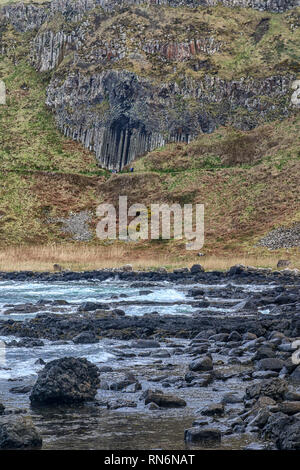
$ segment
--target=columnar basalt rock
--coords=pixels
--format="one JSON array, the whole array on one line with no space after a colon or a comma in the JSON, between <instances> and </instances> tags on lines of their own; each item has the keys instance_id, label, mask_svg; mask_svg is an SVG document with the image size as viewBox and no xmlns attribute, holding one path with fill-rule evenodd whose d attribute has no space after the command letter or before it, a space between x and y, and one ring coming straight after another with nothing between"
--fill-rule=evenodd
<instances>
[{"instance_id":1,"label":"columnar basalt rock","mask_svg":"<svg viewBox=\"0 0 300 470\"><path fill-rule=\"evenodd\" d=\"M30 37L32 65L40 72L54 72L47 91L46 104L53 110L58 127L66 136L80 142L95 153L100 166L119 170L136 158L169 142L190 142L198 133L211 133L220 125L231 125L248 131L263 122L286 116L299 105L296 75L292 66L286 73L281 67L279 73L262 76L258 73L251 77L252 68L245 69L245 75L237 80L220 78L219 71L224 65L213 61L222 53L234 56L234 52L226 50L228 42L226 37L218 38L219 31L199 17L197 26L182 23L179 38L169 28L169 15L162 26L158 16L151 18L163 6L177 7L180 11L187 7L213 7L220 3L228 7L246 7L279 13L300 4L299 0L147 0L55 0L42 4L11 4L0 10L0 15L6 25L10 23L18 33L28 33ZM128 11L136 15L137 5L151 5L141 14L137 32L132 31ZM0 48L5 54L6 44L2 43L0 30ZM259 41L265 33L265 28L254 41ZM250 46L253 40L251 34L248 38ZM144 28L148 28L148 35L144 35ZM176 17L177 23L181 24L182 19Z\"/></svg>"},{"instance_id":2,"label":"columnar basalt rock","mask_svg":"<svg viewBox=\"0 0 300 470\"><path fill-rule=\"evenodd\" d=\"M130 72L113 70L90 76L79 72L67 76L63 82L60 76L53 79L47 91L47 105L54 110L58 126L66 136L79 141L95 152L100 165L110 169L120 169L137 157L169 142L183 141L188 142L200 132L212 132L218 125L233 124L244 129L255 127L259 121L267 120L269 114L276 110L278 114L284 115L288 113L290 85L294 77L273 77L257 80L253 79L230 81L226 81L207 74L202 81L185 80L180 86L175 83L155 84ZM195 105L190 108L187 103L191 98ZM241 107L243 112L240 118L237 112Z\"/></svg>"}]
</instances>

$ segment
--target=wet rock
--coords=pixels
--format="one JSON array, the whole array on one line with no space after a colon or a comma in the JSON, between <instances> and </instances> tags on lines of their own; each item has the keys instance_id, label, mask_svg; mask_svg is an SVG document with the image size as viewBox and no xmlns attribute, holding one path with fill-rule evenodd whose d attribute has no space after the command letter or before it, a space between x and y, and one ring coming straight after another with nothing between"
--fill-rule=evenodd
<instances>
[{"instance_id":1,"label":"wet rock","mask_svg":"<svg viewBox=\"0 0 300 470\"><path fill-rule=\"evenodd\" d=\"M99 372L102 373L112 372L113 370L113 368L109 366L106 365L98 367Z\"/></svg>"},{"instance_id":2,"label":"wet rock","mask_svg":"<svg viewBox=\"0 0 300 470\"><path fill-rule=\"evenodd\" d=\"M152 411L155 410L159 410L160 408L156 403L152 402L148 404L147 407L148 409Z\"/></svg>"},{"instance_id":3,"label":"wet rock","mask_svg":"<svg viewBox=\"0 0 300 470\"><path fill-rule=\"evenodd\" d=\"M199 297L204 295L205 293L205 291L203 289L199 288L194 288L190 290L189 289L188 293L190 296L195 297Z\"/></svg>"},{"instance_id":4,"label":"wet rock","mask_svg":"<svg viewBox=\"0 0 300 470\"><path fill-rule=\"evenodd\" d=\"M265 370L270 371L268 370L275 371L279 371L284 367L285 363L285 362L280 359L276 358L268 358L258 361L257 366L257 368L260 370Z\"/></svg>"},{"instance_id":5,"label":"wet rock","mask_svg":"<svg viewBox=\"0 0 300 470\"><path fill-rule=\"evenodd\" d=\"M181 267L183 268L178 268L173 270L174 275L175 274L179 274L188 273L189 271L190 270L186 267Z\"/></svg>"},{"instance_id":6,"label":"wet rock","mask_svg":"<svg viewBox=\"0 0 300 470\"><path fill-rule=\"evenodd\" d=\"M225 404L232 404L241 403L243 400L243 398L238 396L237 394L233 392L228 392L230 393L225 394L223 398L222 399L222 403Z\"/></svg>"},{"instance_id":7,"label":"wet rock","mask_svg":"<svg viewBox=\"0 0 300 470\"><path fill-rule=\"evenodd\" d=\"M221 441L221 431L217 429L213 428L193 427L184 431L184 440L189 443L200 443L205 444L220 443Z\"/></svg>"},{"instance_id":8,"label":"wet rock","mask_svg":"<svg viewBox=\"0 0 300 470\"><path fill-rule=\"evenodd\" d=\"M131 343L131 347L134 348L140 349L146 348L144 349L151 348L160 348L160 344L156 341L152 340L145 340L141 339L141 340L132 341Z\"/></svg>"},{"instance_id":9,"label":"wet rock","mask_svg":"<svg viewBox=\"0 0 300 470\"><path fill-rule=\"evenodd\" d=\"M292 373L289 378L289 379L292 383L299 384L300 384L300 365L298 365L294 371Z\"/></svg>"},{"instance_id":10,"label":"wet rock","mask_svg":"<svg viewBox=\"0 0 300 470\"><path fill-rule=\"evenodd\" d=\"M246 332L243 336L243 340L248 341L254 340L258 338L257 337L254 333Z\"/></svg>"},{"instance_id":11,"label":"wet rock","mask_svg":"<svg viewBox=\"0 0 300 470\"><path fill-rule=\"evenodd\" d=\"M192 372L207 371L213 370L213 362L211 358L212 357L206 356L205 357L197 359L193 361L189 364L189 368Z\"/></svg>"},{"instance_id":12,"label":"wet rock","mask_svg":"<svg viewBox=\"0 0 300 470\"><path fill-rule=\"evenodd\" d=\"M84 302L83 305L82 303L78 309L78 312L93 311L100 309L104 310L108 308L108 306L107 304L91 302Z\"/></svg>"},{"instance_id":13,"label":"wet rock","mask_svg":"<svg viewBox=\"0 0 300 470\"><path fill-rule=\"evenodd\" d=\"M256 353L253 358L253 360L258 360L258 361L262 359L274 358L275 356L275 352L270 347L262 346L260 347L259 347Z\"/></svg>"},{"instance_id":14,"label":"wet rock","mask_svg":"<svg viewBox=\"0 0 300 470\"><path fill-rule=\"evenodd\" d=\"M278 375L278 372L274 371L270 371L266 370L267 371L257 371L252 373L252 378L257 379L266 379L279 376Z\"/></svg>"},{"instance_id":15,"label":"wet rock","mask_svg":"<svg viewBox=\"0 0 300 470\"><path fill-rule=\"evenodd\" d=\"M94 332L83 332L78 335L75 336L72 341L76 344L90 344L98 342L98 339Z\"/></svg>"},{"instance_id":16,"label":"wet rock","mask_svg":"<svg viewBox=\"0 0 300 470\"><path fill-rule=\"evenodd\" d=\"M211 416L220 417L224 415L225 408L223 403L215 403L213 404L207 405L207 406L200 410L201 414L205 416Z\"/></svg>"},{"instance_id":17,"label":"wet rock","mask_svg":"<svg viewBox=\"0 0 300 470\"><path fill-rule=\"evenodd\" d=\"M10 449L33 448L42 448L42 438L38 431L29 418L25 418L10 416L11 417L0 418L0 449Z\"/></svg>"},{"instance_id":18,"label":"wet rock","mask_svg":"<svg viewBox=\"0 0 300 470\"><path fill-rule=\"evenodd\" d=\"M285 393L284 399L288 401L300 401L300 393L296 391L289 390L286 394Z\"/></svg>"},{"instance_id":19,"label":"wet rock","mask_svg":"<svg viewBox=\"0 0 300 470\"><path fill-rule=\"evenodd\" d=\"M283 401L279 406L280 411L288 415L293 415L299 413L300 413L300 401Z\"/></svg>"},{"instance_id":20,"label":"wet rock","mask_svg":"<svg viewBox=\"0 0 300 470\"><path fill-rule=\"evenodd\" d=\"M127 400L121 400L121 399L119 400L110 402L107 404L107 408L113 410L115 410L121 408L136 408L138 404L133 401Z\"/></svg>"},{"instance_id":21,"label":"wet rock","mask_svg":"<svg viewBox=\"0 0 300 470\"><path fill-rule=\"evenodd\" d=\"M19 386L15 387L12 387L9 391L14 394L25 394L30 392L32 388L31 386Z\"/></svg>"},{"instance_id":22,"label":"wet rock","mask_svg":"<svg viewBox=\"0 0 300 470\"><path fill-rule=\"evenodd\" d=\"M204 272L204 268L199 264L195 264L191 267L190 271L192 274L201 273L199 272Z\"/></svg>"},{"instance_id":23,"label":"wet rock","mask_svg":"<svg viewBox=\"0 0 300 470\"><path fill-rule=\"evenodd\" d=\"M242 336L237 331L233 331L233 333L232 331L228 337L228 341L230 342L231 341L236 341L238 342L242 340Z\"/></svg>"},{"instance_id":24,"label":"wet rock","mask_svg":"<svg viewBox=\"0 0 300 470\"><path fill-rule=\"evenodd\" d=\"M99 372L96 366L87 360L80 358L67 357L49 362L39 374L30 396L31 403L35 405L69 404L73 403L82 402L94 399L100 384L99 379Z\"/></svg>"},{"instance_id":25,"label":"wet rock","mask_svg":"<svg viewBox=\"0 0 300 470\"><path fill-rule=\"evenodd\" d=\"M26 339L22 339L19 341L14 340L7 344L8 347L23 347L27 348L38 347L42 347L44 346L44 342L43 341L39 339L25 338Z\"/></svg>"},{"instance_id":26,"label":"wet rock","mask_svg":"<svg viewBox=\"0 0 300 470\"><path fill-rule=\"evenodd\" d=\"M135 376L131 373L127 373L123 379L121 381L117 382L111 384L109 388L116 391L126 389L130 386L132 385L134 386L132 390L133 392L137 391L142 389L141 385Z\"/></svg>"},{"instance_id":27,"label":"wet rock","mask_svg":"<svg viewBox=\"0 0 300 470\"><path fill-rule=\"evenodd\" d=\"M283 398L285 394L288 389L288 385L286 381L278 378L263 380L258 383L251 385L246 389L245 398L250 399L254 398L257 399L261 396L269 397L275 400L279 400Z\"/></svg>"},{"instance_id":28,"label":"wet rock","mask_svg":"<svg viewBox=\"0 0 300 470\"><path fill-rule=\"evenodd\" d=\"M209 307L210 306L210 302L206 300L204 300L200 302L195 305L195 307L202 309L205 309ZM200 311L199 313L201 313Z\"/></svg>"},{"instance_id":29,"label":"wet rock","mask_svg":"<svg viewBox=\"0 0 300 470\"><path fill-rule=\"evenodd\" d=\"M251 428L256 428L254 427L262 428L265 426L271 414L267 409L263 408L262 408L260 409L259 409L255 417L251 419L248 425Z\"/></svg>"},{"instance_id":30,"label":"wet rock","mask_svg":"<svg viewBox=\"0 0 300 470\"><path fill-rule=\"evenodd\" d=\"M300 420L298 419L294 421L290 424L285 426L280 432L279 438L277 442L278 444L278 448L281 450L300 450Z\"/></svg>"},{"instance_id":31,"label":"wet rock","mask_svg":"<svg viewBox=\"0 0 300 470\"><path fill-rule=\"evenodd\" d=\"M157 404L159 407L166 408L175 408L184 407L187 405L186 404L185 400L184 400L179 397L172 395L168 395L159 390L151 391L153 390L147 390L143 396L144 396L145 401L145 405L146 405L152 402Z\"/></svg>"},{"instance_id":32,"label":"wet rock","mask_svg":"<svg viewBox=\"0 0 300 470\"><path fill-rule=\"evenodd\" d=\"M212 419L211 419L200 417L193 421L192 425L195 427L203 426L207 426Z\"/></svg>"},{"instance_id":33,"label":"wet rock","mask_svg":"<svg viewBox=\"0 0 300 470\"><path fill-rule=\"evenodd\" d=\"M164 350L162 351L157 351L157 352L155 351L151 353L151 357L160 358L167 358L171 357L171 355L168 351Z\"/></svg>"},{"instance_id":34,"label":"wet rock","mask_svg":"<svg viewBox=\"0 0 300 470\"><path fill-rule=\"evenodd\" d=\"M4 414L5 408L3 404L1 402L0 404L0 415Z\"/></svg>"},{"instance_id":35,"label":"wet rock","mask_svg":"<svg viewBox=\"0 0 300 470\"><path fill-rule=\"evenodd\" d=\"M47 363L41 358L40 358L35 361L35 365L44 365Z\"/></svg>"}]
</instances>

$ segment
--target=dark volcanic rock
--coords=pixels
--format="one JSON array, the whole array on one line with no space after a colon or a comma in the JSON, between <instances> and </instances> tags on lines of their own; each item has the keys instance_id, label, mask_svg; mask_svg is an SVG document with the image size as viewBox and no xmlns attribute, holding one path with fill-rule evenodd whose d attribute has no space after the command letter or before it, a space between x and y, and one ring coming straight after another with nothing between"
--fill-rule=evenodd
<instances>
[{"instance_id":1,"label":"dark volcanic rock","mask_svg":"<svg viewBox=\"0 0 300 470\"><path fill-rule=\"evenodd\" d=\"M288 389L287 381L277 378L272 379L267 379L257 383L249 386L246 390L245 397L246 399L259 398L260 396L264 396L269 397L276 400L283 398Z\"/></svg>"},{"instance_id":2,"label":"dark volcanic rock","mask_svg":"<svg viewBox=\"0 0 300 470\"><path fill-rule=\"evenodd\" d=\"M264 358L266 359L261 359L257 364L257 368L260 370L264 370L279 371L284 367L285 363L281 359L275 358Z\"/></svg>"},{"instance_id":3,"label":"dark volcanic rock","mask_svg":"<svg viewBox=\"0 0 300 470\"><path fill-rule=\"evenodd\" d=\"M224 414L224 404L220 403L216 403L207 406L201 410L201 414L205 416L223 416Z\"/></svg>"},{"instance_id":4,"label":"dark volcanic rock","mask_svg":"<svg viewBox=\"0 0 300 470\"><path fill-rule=\"evenodd\" d=\"M220 430L212 428L194 427L191 428L184 431L184 439L186 442L193 443L202 443L204 444L217 443L221 442L221 434Z\"/></svg>"},{"instance_id":5,"label":"dark volcanic rock","mask_svg":"<svg viewBox=\"0 0 300 470\"><path fill-rule=\"evenodd\" d=\"M30 419L26 418L15 417L9 416L11 417L0 418L0 449L9 449L32 448L40 448L42 445L42 438Z\"/></svg>"},{"instance_id":6,"label":"dark volcanic rock","mask_svg":"<svg viewBox=\"0 0 300 470\"><path fill-rule=\"evenodd\" d=\"M30 396L31 403L37 405L66 404L70 404L78 402L82 402L94 399L100 384L99 379L99 372L96 366L87 360L80 358L67 357L49 362L39 374L35 385Z\"/></svg>"}]
</instances>

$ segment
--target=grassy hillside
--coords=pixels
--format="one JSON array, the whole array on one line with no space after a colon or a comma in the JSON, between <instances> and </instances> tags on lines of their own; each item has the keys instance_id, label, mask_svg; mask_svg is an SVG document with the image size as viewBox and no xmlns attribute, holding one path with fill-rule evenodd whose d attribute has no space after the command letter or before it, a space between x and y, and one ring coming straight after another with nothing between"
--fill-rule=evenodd
<instances>
[{"instance_id":1,"label":"grassy hillside","mask_svg":"<svg viewBox=\"0 0 300 470\"><path fill-rule=\"evenodd\" d=\"M130 203L141 202L149 205L153 202L205 203L206 216L204 252L210 257L236 257L263 260L270 255L268 250L254 246L261 237L275 227L300 221L300 112L296 112L287 119L270 123L248 132L237 131L230 128L220 128L213 134L200 136L190 144L170 145L153 152L134 162L135 172L131 173L126 170L116 176L98 168L93 154L60 134L56 128L53 115L44 105L46 88L51 75L37 73L29 64L29 35L26 43L11 30L5 32L6 40L15 44L14 54L9 57L0 56L0 78L4 77L7 87L7 106L0 106L0 248L34 244L39 246L70 243L70 236L62 231L59 223L49 223L49 218L62 217L84 210L95 212L97 205L103 201L116 202L119 194L128 194ZM178 35L187 30L188 25L200 21L198 26L213 29L226 44L225 52L211 56L209 67L225 78L249 75L257 76L284 70L298 74L299 54L299 8L281 15L238 9L232 18L232 11L219 7L205 12L200 9L192 19L183 11L179 20L175 21L175 10L162 9L160 15L167 20L154 26L146 16L141 22L149 23L148 34L160 27L162 37L166 34L167 24L176 26ZM199 260L194 253L187 253L182 242L116 243L114 249L94 238L81 248L90 267L110 262L107 257L109 252L118 261L142 260L141 265L178 264ZM57 251L45 254L44 248L35 248L42 258L48 260L43 269L60 259L70 267L83 267L83 261L76 263L78 244L74 248L65 245L71 254L65 257ZM152 72L174 78L186 66L182 62L176 70L173 64L158 57L148 57ZM257 262L274 266L275 258L289 256L295 260L299 259L299 249L277 250L270 260ZM147 67L141 70L141 63L132 62L126 66L142 74L147 74ZM261 37L261 18L267 18L269 26ZM0 258L0 268L4 270L8 257ZM126 11L118 21L130 21ZM11 259L22 257L12 248ZM186 71L196 78L198 74L188 67ZM97 221L94 216L91 226L93 233ZM61 69L68 66L67 60L61 64ZM208 268L216 264L206 261ZM33 253L28 251L28 256L34 258ZM22 266L29 267L25 260Z\"/></svg>"}]
</instances>

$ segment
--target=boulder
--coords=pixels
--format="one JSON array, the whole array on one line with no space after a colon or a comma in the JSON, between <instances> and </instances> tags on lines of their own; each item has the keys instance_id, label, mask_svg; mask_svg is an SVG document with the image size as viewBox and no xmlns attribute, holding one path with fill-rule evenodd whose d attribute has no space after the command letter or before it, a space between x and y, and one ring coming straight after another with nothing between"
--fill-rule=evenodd
<instances>
[{"instance_id":1,"label":"boulder","mask_svg":"<svg viewBox=\"0 0 300 470\"><path fill-rule=\"evenodd\" d=\"M98 340L95 334L95 333L86 331L88 332L83 332L75 336L72 340L75 344L90 344L98 342Z\"/></svg>"},{"instance_id":2,"label":"boulder","mask_svg":"<svg viewBox=\"0 0 300 470\"><path fill-rule=\"evenodd\" d=\"M67 357L49 362L38 374L38 378L34 386L30 396L31 403L37 405L68 404L82 402L94 399L100 384L99 379L99 371L97 367L86 359L80 358Z\"/></svg>"},{"instance_id":3,"label":"boulder","mask_svg":"<svg viewBox=\"0 0 300 470\"><path fill-rule=\"evenodd\" d=\"M99 309L103 309L103 310L107 309L108 305L103 303L89 302L84 302L83 305L82 303L78 309L78 312L90 311L94 311Z\"/></svg>"},{"instance_id":4,"label":"boulder","mask_svg":"<svg viewBox=\"0 0 300 470\"><path fill-rule=\"evenodd\" d=\"M279 269L285 268L289 266L292 263L288 260L285 260L281 259L283 260L278 260L277 267Z\"/></svg>"},{"instance_id":5,"label":"boulder","mask_svg":"<svg viewBox=\"0 0 300 470\"><path fill-rule=\"evenodd\" d=\"M229 336L227 340L229 342L231 341L238 342L242 340L242 336L236 331L232 331Z\"/></svg>"},{"instance_id":6,"label":"boulder","mask_svg":"<svg viewBox=\"0 0 300 470\"><path fill-rule=\"evenodd\" d=\"M246 389L245 398L248 399L257 399L261 396L269 397L275 400L279 400L283 398L288 389L288 386L286 381L282 379L276 378L263 380L255 384L251 385Z\"/></svg>"},{"instance_id":7,"label":"boulder","mask_svg":"<svg viewBox=\"0 0 300 470\"><path fill-rule=\"evenodd\" d=\"M300 401L285 401L281 403L279 407L280 411L288 415L293 415L299 413L300 413Z\"/></svg>"},{"instance_id":8,"label":"boulder","mask_svg":"<svg viewBox=\"0 0 300 470\"><path fill-rule=\"evenodd\" d=\"M300 365L298 365L294 371L292 373L289 378L289 379L292 383L299 384L300 384Z\"/></svg>"},{"instance_id":9,"label":"boulder","mask_svg":"<svg viewBox=\"0 0 300 470\"><path fill-rule=\"evenodd\" d=\"M190 268L190 272L193 274L196 274L202 272L204 272L204 268L199 264L195 264Z\"/></svg>"},{"instance_id":10,"label":"boulder","mask_svg":"<svg viewBox=\"0 0 300 470\"><path fill-rule=\"evenodd\" d=\"M26 417L22 417L8 416L10 417L0 418L0 449L7 449L38 448L42 448L42 438L35 426L33 424L30 418Z\"/></svg>"},{"instance_id":11,"label":"boulder","mask_svg":"<svg viewBox=\"0 0 300 470\"><path fill-rule=\"evenodd\" d=\"M189 364L189 368L192 372L207 371L213 370L213 362L211 358L212 357L206 356L205 357L197 359L193 361Z\"/></svg>"},{"instance_id":12,"label":"boulder","mask_svg":"<svg viewBox=\"0 0 300 470\"><path fill-rule=\"evenodd\" d=\"M150 402L154 403L160 407L167 408L173 408L184 407L186 406L186 402L182 399L179 397L172 395L168 395L159 390L151 391L153 390L147 390L144 395L145 401L145 405L149 404Z\"/></svg>"},{"instance_id":13,"label":"boulder","mask_svg":"<svg viewBox=\"0 0 300 470\"><path fill-rule=\"evenodd\" d=\"M280 450L300 450L300 420L298 419L293 422L289 425L286 426L281 430L280 435L278 441L278 446Z\"/></svg>"},{"instance_id":14,"label":"boulder","mask_svg":"<svg viewBox=\"0 0 300 470\"><path fill-rule=\"evenodd\" d=\"M205 416L215 416L219 417L224 415L224 404L222 403L215 403L207 406L202 409L201 410L201 414Z\"/></svg>"},{"instance_id":15,"label":"boulder","mask_svg":"<svg viewBox=\"0 0 300 470\"><path fill-rule=\"evenodd\" d=\"M220 443L221 441L221 434L220 430L214 428L202 427L193 427L184 431L184 440L189 443L212 444Z\"/></svg>"},{"instance_id":16,"label":"boulder","mask_svg":"<svg viewBox=\"0 0 300 470\"><path fill-rule=\"evenodd\" d=\"M284 367L285 363L281 359L275 358L266 358L259 361L258 360L257 366L258 370L277 371L279 371Z\"/></svg>"}]
</instances>

